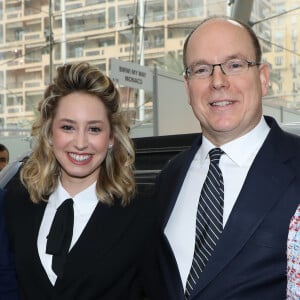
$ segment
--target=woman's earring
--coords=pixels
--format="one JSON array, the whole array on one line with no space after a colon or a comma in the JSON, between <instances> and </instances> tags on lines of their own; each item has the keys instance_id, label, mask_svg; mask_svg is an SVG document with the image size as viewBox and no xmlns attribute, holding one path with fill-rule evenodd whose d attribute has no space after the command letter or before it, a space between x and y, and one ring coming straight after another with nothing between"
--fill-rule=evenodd
<instances>
[{"instance_id":1,"label":"woman's earring","mask_svg":"<svg viewBox=\"0 0 300 300\"><path fill-rule=\"evenodd\" d=\"M109 150L112 149L113 145L114 144L109 144L108 148Z\"/></svg>"}]
</instances>

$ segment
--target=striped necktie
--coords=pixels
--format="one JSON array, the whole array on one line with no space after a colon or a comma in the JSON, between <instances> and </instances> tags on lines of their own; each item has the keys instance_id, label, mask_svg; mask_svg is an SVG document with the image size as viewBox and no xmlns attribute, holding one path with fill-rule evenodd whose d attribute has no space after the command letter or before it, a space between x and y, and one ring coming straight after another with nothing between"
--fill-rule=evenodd
<instances>
[{"instance_id":1,"label":"striped necktie","mask_svg":"<svg viewBox=\"0 0 300 300\"><path fill-rule=\"evenodd\" d=\"M223 229L223 213L224 191L223 177L219 165L220 156L224 153L220 148L213 148L209 153L210 159L210 163L208 172L202 188L199 200L196 221L196 231L194 255L190 272L187 279L185 295L185 299L189 299L190 296L198 280L201 273L204 269L213 251Z\"/></svg>"}]
</instances>

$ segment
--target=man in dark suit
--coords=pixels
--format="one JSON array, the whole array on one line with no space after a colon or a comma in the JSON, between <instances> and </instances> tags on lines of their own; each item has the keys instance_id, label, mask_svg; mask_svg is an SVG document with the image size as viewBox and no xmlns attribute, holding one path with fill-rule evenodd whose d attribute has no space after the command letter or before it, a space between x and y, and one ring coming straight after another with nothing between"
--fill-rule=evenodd
<instances>
[{"instance_id":1,"label":"man in dark suit","mask_svg":"<svg viewBox=\"0 0 300 300\"><path fill-rule=\"evenodd\" d=\"M286 245L290 220L300 200L300 139L281 130L273 118L262 116L262 97L267 94L269 82L269 69L267 64L261 63L261 49L257 38L251 28L239 22L226 17L214 17L204 21L187 37L183 52L185 71L184 79L188 97L188 101L201 125L202 132L189 150L180 154L165 167L158 178L157 195L162 206L161 227L159 249L157 257L168 293L163 299L172 300L182 299L205 300L242 300L283 300L286 295ZM212 148L219 148L221 155L216 167L210 168L210 158L208 154ZM216 184L210 184L215 181L221 187L217 197L212 190L216 189ZM203 197L202 188L205 184L211 191ZM206 175L210 172L214 174L210 183L206 183ZM218 221L221 225L221 229L216 230Z\"/></svg>"},{"instance_id":2,"label":"man in dark suit","mask_svg":"<svg viewBox=\"0 0 300 300\"><path fill-rule=\"evenodd\" d=\"M13 260L9 252L8 242L3 218L3 199L4 191L0 188L0 300L15 300L19 299L17 290L17 286L15 269Z\"/></svg>"}]
</instances>

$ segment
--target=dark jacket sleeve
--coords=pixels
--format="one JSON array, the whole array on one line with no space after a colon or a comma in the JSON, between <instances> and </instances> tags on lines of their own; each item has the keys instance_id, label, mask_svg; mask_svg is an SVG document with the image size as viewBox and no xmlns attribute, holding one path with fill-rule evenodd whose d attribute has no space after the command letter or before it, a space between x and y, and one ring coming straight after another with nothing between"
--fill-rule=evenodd
<instances>
[{"instance_id":1,"label":"dark jacket sleeve","mask_svg":"<svg viewBox=\"0 0 300 300\"><path fill-rule=\"evenodd\" d=\"M3 211L3 203L4 191L0 189L0 248L0 299L11 300L16 300L20 299L18 296L16 273L14 264L13 257L9 250L8 239L6 232Z\"/></svg>"}]
</instances>

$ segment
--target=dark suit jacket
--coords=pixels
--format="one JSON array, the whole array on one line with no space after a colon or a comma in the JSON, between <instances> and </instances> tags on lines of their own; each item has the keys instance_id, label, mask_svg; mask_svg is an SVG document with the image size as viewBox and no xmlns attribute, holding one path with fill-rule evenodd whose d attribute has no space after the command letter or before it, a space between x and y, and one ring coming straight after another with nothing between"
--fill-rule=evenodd
<instances>
[{"instance_id":1,"label":"dark suit jacket","mask_svg":"<svg viewBox=\"0 0 300 300\"><path fill-rule=\"evenodd\" d=\"M272 118L266 117L271 130L266 140L257 155L251 167L219 241L212 256L200 278L200 282L194 290L192 299L203 300L281 300L286 299L286 247L290 220L294 213L300 200L300 139L288 133L283 132ZM162 220L160 236L160 243L157 260L164 278L164 283L168 290L163 299L170 300L184 299L184 291L174 256L164 232L167 223L177 198L187 171L195 154L202 143L201 134L189 151L183 153L168 164L166 168L162 171L158 181L158 201L161 202Z\"/></svg>"},{"instance_id":2,"label":"dark suit jacket","mask_svg":"<svg viewBox=\"0 0 300 300\"><path fill-rule=\"evenodd\" d=\"M153 219L154 207L149 198L139 196L128 206L122 207L117 199L114 206L109 207L99 203L78 241L71 250L67 259L64 278L57 280L53 288L40 262L37 246L37 238L40 225L46 205L46 203L34 204L30 201L28 193L22 185L17 174L8 184L5 200L5 212L10 241L15 252L17 271L23 299L34 300L46 300L50 299L61 300L127 300L144 299L142 289L143 282L140 281L139 270L145 254L153 245Z\"/></svg>"},{"instance_id":3,"label":"dark suit jacket","mask_svg":"<svg viewBox=\"0 0 300 300\"><path fill-rule=\"evenodd\" d=\"M16 278L15 267L12 255L9 251L7 235L5 226L4 222L3 211L3 201L4 191L0 188L0 300L18 300L19 298L17 292L17 282Z\"/></svg>"}]
</instances>

